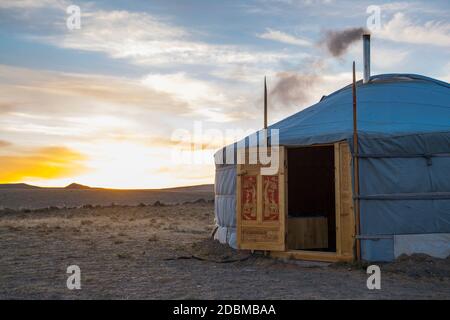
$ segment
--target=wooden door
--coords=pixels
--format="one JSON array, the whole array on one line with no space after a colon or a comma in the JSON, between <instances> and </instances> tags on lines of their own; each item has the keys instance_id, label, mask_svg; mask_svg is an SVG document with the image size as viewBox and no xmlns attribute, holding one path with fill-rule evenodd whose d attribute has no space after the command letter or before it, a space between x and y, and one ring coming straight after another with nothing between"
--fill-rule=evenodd
<instances>
[{"instance_id":1,"label":"wooden door","mask_svg":"<svg viewBox=\"0 0 450 320\"><path fill-rule=\"evenodd\" d=\"M285 173L286 169L285 156L285 147L279 147L278 158L278 171L273 174L265 175L261 173L261 168L266 166L259 164L248 164L249 155L256 156L256 150L246 150L246 164L237 164L237 240L238 248L243 249L277 251L285 251L286 223L286 197L285 186L286 180Z\"/></svg>"}]
</instances>

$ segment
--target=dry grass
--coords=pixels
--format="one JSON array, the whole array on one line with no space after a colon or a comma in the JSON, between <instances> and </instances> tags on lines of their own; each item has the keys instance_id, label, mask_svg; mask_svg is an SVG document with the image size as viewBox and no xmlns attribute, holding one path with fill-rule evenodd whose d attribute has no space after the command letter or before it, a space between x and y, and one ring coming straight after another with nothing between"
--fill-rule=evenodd
<instances>
[{"instance_id":1,"label":"dry grass","mask_svg":"<svg viewBox=\"0 0 450 320\"><path fill-rule=\"evenodd\" d=\"M450 299L450 279L446 277L435 277L429 273L415 277L382 266L382 291L369 291L366 287L367 274L362 270L324 264L284 262L233 250L208 239L214 223L213 203L200 203L165 206L135 206L88 207L73 209L57 209L0 212L0 299L99 299L128 299L132 298L171 299L257 299L278 298L283 299L390 298L406 299L427 298ZM80 265L82 290L69 291L66 287L66 267L73 264Z\"/></svg>"}]
</instances>

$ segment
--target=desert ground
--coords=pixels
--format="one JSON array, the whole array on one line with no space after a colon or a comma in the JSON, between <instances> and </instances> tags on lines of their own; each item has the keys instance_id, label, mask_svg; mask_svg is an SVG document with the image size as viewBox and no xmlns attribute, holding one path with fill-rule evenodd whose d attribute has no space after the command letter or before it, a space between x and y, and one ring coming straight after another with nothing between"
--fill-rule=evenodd
<instances>
[{"instance_id":1,"label":"desert ground","mask_svg":"<svg viewBox=\"0 0 450 320\"><path fill-rule=\"evenodd\" d=\"M157 194L145 199L139 198L139 205L118 204L119 200L112 196L105 201L109 205L101 205L91 200L99 195L91 195L90 202L78 197L77 201L90 204L71 208L56 208L56 200L46 205L51 208L37 209L31 207L42 204L43 195L33 203L17 196L8 202L9 209L0 209L0 299L423 299L450 299L450 258L443 260L422 256L404 258L394 263L381 265L381 290L368 290L366 286L367 274L361 265L275 260L262 255L236 251L211 239L214 222L212 195L211 191L190 194L177 198ZM67 275L66 270L69 265L78 265L81 270L81 290L68 290L66 286ZM170 204L165 204L163 200L171 198ZM3 202L7 197L3 194L0 198ZM73 196L64 195L64 201Z\"/></svg>"},{"instance_id":2,"label":"desert ground","mask_svg":"<svg viewBox=\"0 0 450 320\"><path fill-rule=\"evenodd\" d=\"M201 185L197 186L173 188L149 190L126 190L104 189L76 189L54 188L38 188L32 189L16 188L0 184L0 209L32 209L50 207L76 207L86 205L97 205L108 206L113 204L120 205L127 205L152 204L158 201L167 204L175 204L202 198L206 200L210 200L214 199L213 185Z\"/></svg>"}]
</instances>

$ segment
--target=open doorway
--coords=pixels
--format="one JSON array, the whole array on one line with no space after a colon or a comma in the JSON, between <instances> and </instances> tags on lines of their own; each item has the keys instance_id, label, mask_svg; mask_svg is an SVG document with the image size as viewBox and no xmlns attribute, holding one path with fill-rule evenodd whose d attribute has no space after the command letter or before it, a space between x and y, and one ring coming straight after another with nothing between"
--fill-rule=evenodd
<instances>
[{"instance_id":1,"label":"open doorway","mask_svg":"<svg viewBox=\"0 0 450 320\"><path fill-rule=\"evenodd\" d=\"M336 252L336 218L335 195L335 164L334 145L329 146L318 146L291 148L287 150L288 170L288 199L287 246L288 250L306 250Z\"/></svg>"}]
</instances>

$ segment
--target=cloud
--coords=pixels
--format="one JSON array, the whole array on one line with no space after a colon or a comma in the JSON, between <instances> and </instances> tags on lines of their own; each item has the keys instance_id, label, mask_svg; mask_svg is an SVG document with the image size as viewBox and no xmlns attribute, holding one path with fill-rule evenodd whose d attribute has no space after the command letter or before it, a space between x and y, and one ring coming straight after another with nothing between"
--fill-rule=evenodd
<instances>
[{"instance_id":1,"label":"cloud","mask_svg":"<svg viewBox=\"0 0 450 320\"><path fill-rule=\"evenodd\" d=\"M201 118L216 122L229 122L241 119L246 112L243 107L252 103L252 93L248 91L248 87L244 86L244 88L238 87L226 82L201 80L182 72L168 74L149 74L142 79L142 83L150 88L167 94L186 103L192 111L190 115L199 118Z\"/></svg>"},{"instance_id":2,"label":"cloud","mask_svg":"<svg viewBox=\"0 0 450 320\"><path fill-rule=\"evenodd\" d=\"M61 73L5 66L0 66L0 107L7 106L0 120L0 135L20 144L24 141L34 145L57 144L64 138L64 143L79 148L80 144L87 145L121 141L132 141L149 146L153 136L168 137L178 128L188 126L195 121L208 121L215 129L219 123L245 120L247 123L257 116L253 111L254 94L246 85L236 88L231 84L197 79L185 73L174 73L168 74L154 73L135 79L107 76ZM205 149L218 148L221 144L210 141L199 141Z\"/></svg>"},{"instance_id":3,"label":"cloud","mask_svg":"<svg viewBox=\"0 0 450 320\"><path fill-rule=\"evenodd\" d=\"M0 3L0 8L9 9L15 8L22 9L26 9L47 8L51 7L56 8L66 8L70 3L66 1L62 0L2 0Z\"/></svg>"},{"instance_id":4,"label":"cloud","mask_svg":"<svg viewBox=\"0 0 450 320\"><path fill-rule=\"evenodd\" d=\"M331 30L326 31L323 41L328 51L335 57L339 57L343 55L347 50L351 44L359 40L365 32L367 32L364 28L360 27L361 28L349 28L337 31Z\"/></svg>"},{"instance_id":5,"label":"cloud","mask_svg":"<svg viewBox=\"0 0 450 320\"><path fill-rule=\"evenodd\" d=\"M410 2L400 1L401 2L384 3L380 5L378 5L383 13L384 10L385 11L402 11L410 9L414 4Z\"/></svg>"},{"instance_id":6,"label":"cloud","mask_svg":"<svg viewBox=\"0 0 450 320\"><path fill-rule=\"evenodd\" d=\"M92 117L118 113L123 116L145 112L165 112L171 114L186 114L193 112L185 102L165 92L154 89L142 83L141 79L132 79L110 76L72 74L28 69L0 65L0 86L2 93L0 100L0 113L9 114L18 113L39 116L44 120L49 120L47 116L63 116L68 117L86 115Z\"/></svg>"},{"instance_id":7,"label":"cloud","mask_svg":"<svg viewBox=\"0 0 450 320\"><path fill-rule=\"evenodd\" d=\"M283 43L300 46L310 46L312 45L310 41L308 40L293 36L288 34L281 31L275 30L268 28L267 28L265 33L264 33L257 35L259 38L271 40Z\"/></svg>"},{"instance_id":8,"label":"cloud","mask_svg":"<svg viewBox=\"0 0 450 320\"><path fill-rule=\"evenodd\" d=\"M190 102L196 104L204 102L205 100L216 103L224 103L226 99L223 92L213 85L206 81L202 81L189 76L183 72L177 72L179 73L165 74L148 74L143 78L142 83L146 86L155 90L169 94L174 96L181 100Z\"/></svg>"},{"instance_id":9,"label":"cloud","mask_svg":"<svg viewBox=\"0 0 450 320\"><path fill-rule=\"evenodd\" d=\"M87 169L82 162L87 158L78 152L65 147L45 147L25 153L17 155L0 156L0 162L2 165L2 169L0 172L0 183L22 182L28 179L51 179L69 177L75 174L84 173Z\"/></svg>"},{"instance_id":10,"label":"cloud","mask_svg":"<svg viewBox=\"0 0 450 320\"><path fill-rule=\"evenodd\" d=\"M54 26L55 30L45 35L39 35L29 36L30 39L62 48L104 53L115 59L122 59L137 65L165 67L169 68L175 65L197 65L213 67L222 64L241 64L262 65L277 64L283 61L298 58L304 55L297 52L262 50L255 49L250 46L223 44L213 44L198 39L206 35L189 28L179 26L172 22L170 18L158 16L144 12L132 12L124 10L100 10L92 6L82 7L81 30L70 31L66 28L64 19L55 20Z\"/></svg>"},{"instance_id":11,"label":"cloud","mask_svg":"<svg viewBox=\"0 0 450 320\"><path fill-rule=\"evenodd\" d=\"M446 16L446 12L439 7L439 3L436 7L436 3L429 1L424 2L418 1L413 2L409 1L397 1L399 2L394 2L379 4L380 9L384 17L384 13L392 14L393 13L399 12L411 14L419 13L422 16L428 15L439 16Z\"/></svg>"},{"instance_id":12,"label":"cloud","mask_svg":"<svg viewBox=\"0 0 450 320\"><path fill-rule=\"evenodd\" d=\"M449 82L450 84L450 62L447 62L442 68L442 70L440 76L439 75L438 79Z\"/></svg>"},{"instance_id":13,"label":"cloud","mask_svg":"<svg viewBox=\"0 0 450 320\"><path fill-rule=\"evenodd\" d=\"M178 100L163 91L153 89L142 84L141 80L129 79L116 77L100 76L90 76L67 74L61 74L57 79L49 81L40 85L38 90L70 96L79 96L123 106L136 106L151 110L158 110L163 109L169 112L184 112L188 113L187 105L179 99Z\"/></svg>"},{"instance_id":14,"label":"cloud","mask_svg":"<svg viewBox=\"0 0 450 320\"><path fill-rule=\"evenodd\" d=\"M398 12L386 23L382 25L382 29L374 32L374 34L378 37L398 42L417 44L422 44L449 47L450 45L450 23L446 21L436 21L432 20L428 21L423 24L417 24L410 20L405 14Z\"/></svg>"},{"instance_id":15,"label":"cloud","mask_svg":"<svg viewBox=\"0 0 450 320\"><path fill-rule=\"evenodd\" d=\"M8 147L12 145L10 142L4 140L0 140L0 148Z\"/></svg>"},{"instance_id":16,"label":"cloud","mask_svg":"<svg viewBox=\"0 0 450 320\"><path fill-rule=\"evenodd\" d=\"M171 138L164 136L154 136L147 138L147 145L155 147L175 147L179 149L184 151L195 150L216 150L224 146L228 142L223 139L215 139L206 140L209 138L214 138L206 135L203 137L183 137L186 139L177 139L182 137Z\"/></svg>"},{"instance_id":17,"label":"cloud","mask_svg":"<svg viewBox=\"0 0 450 320\"><path fill-rule=\"evenodd\" d=\"M126 59L134 64L152 66L171 66L175 64L193 64L206 65L238 63L247 63L254 64L264 61L268 63L275 63L292 56L284 52L266 51L262 52L243 48L242 46L211 44L194 39L197 33L175 25L169 21L143 12L91 10L82 10L82 28L71 33L61 24L60 28L64 33L42 36L34 36L32 39L49 43L55 46L64 48L105 53L116 59Z\"/></svg>"},{"instance_id":18,"label":"cloud","mask_svg":"<svg viewBox=\"0 0 450 320\"><path fill-rule=\"evenodd\" d=\"M375 46L373 46L371 58L372 70L379 73L384 72L392 73L393 70L399 72L402 70L408 71L407 67L413 52L402 46L398 46L394 44L388 45L379 46L374 42ZM358 67L358 58L362 62L363 54L363 47L361 42L361 45L353 46L348 49L348 57L356 57L357 61L357 69ZM362 68L362 64L360 67Z\"/></svg>"},{"instance_id":19,"label":"cloud","mask_svg":"<svg viewBox=\"0 0 450 320\"><path fill-rule=\"evenodd\" d=\"M405 66L407 60L410 54L410 52L406 50L396 49L377 49L376 53L372 57L372 63L375 68L382 70L391 71L394 69L399 70L401 66Z\"/></svg>"},{"instance_id":20,"label":"cloud","mask_svg":"<svg viewBox=\"0 0 450 320\"><path fill-rule=\"evenodd\" d=\"M187 98L172 92L165 92L160 88L154 88L139 78L133 79L120 77L63 73L4 66L0 66L0 130L0 137L19 145L24 143L37 146L62 143L79 148L79 145L98 144L123 138L130 141L137 140L141 141L151 135L170 135L171 131L187 121L194 115L197 120L210 119L210 115L204 116L201 110L214 107L219 108L218 99L212 99L211 105L190 102ZM225 109L222 117L215 115L220 120L229 118ZM199 92L197 102L203 99Z\"/></svg>"},{"instance_id":21,"label":"cloud","mask_svg":"<svg viewBox=\"0 0 450 320\"><path fill-rule=\"evenodd\" d=\"M5 113L11 112L13 110L17 107L17 105L16 103L6 102L0 102L0 114Z\"/></svg>"}]
</instances>

